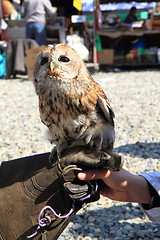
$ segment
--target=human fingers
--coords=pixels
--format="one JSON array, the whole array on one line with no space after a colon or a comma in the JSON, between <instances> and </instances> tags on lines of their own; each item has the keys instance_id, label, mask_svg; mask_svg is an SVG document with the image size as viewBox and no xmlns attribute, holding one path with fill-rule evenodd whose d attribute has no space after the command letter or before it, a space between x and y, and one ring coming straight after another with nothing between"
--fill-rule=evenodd
<instances>
[{"instance_id":1,"label":"human fingers","mask_svg":"<svg viewBox=\"0 0 160 240\"><path fill-rule=\"evenodd\" d=\"M112 188L119 190L129 189L127 188L130 186L130 182L132 182L133 176L134 175L130 173L123 169L122 168L119 172L115 172L105 169L101 169L103 170L91 170L79 173L78 176L79 179L82 180L90 180L99 179L103 180L105 184Z\"/></svg>"},{"instance_id":2,"label":"human fingers","mask_svg":"<svg viewBox=\"0 0 160 240\"><path fill-rule=\"evenodd\" d=\"M86 180L84 181L90 180L103 179L109 176L111 171L106 169L102 169L100 170L91 170L83 172L78 173L78 176L79 180Z\"/></svg>"},{"instance_id":3,"label":"human fingers","mask_svg":"<svg viewBox=\"0 0 160 240\"><path fill-rule=\"evenodd\" d=\"M107 197L113 200L121 200L126 199L126 193L124 193L117 189L110 187L112 186L107 185L107 181L108 183L112 182L108 179L111 178L112 178L112 172L109 170L104 169L100 170L91 170L83 172L78 173L78 178L81 180L85 180L85 181L89 180L93 180L100 179L99 182L99 193L105 197ZM111 183L110 185L112 185ZM118 183L117 184L118 186Z\"/></svg>"}]
</instances>

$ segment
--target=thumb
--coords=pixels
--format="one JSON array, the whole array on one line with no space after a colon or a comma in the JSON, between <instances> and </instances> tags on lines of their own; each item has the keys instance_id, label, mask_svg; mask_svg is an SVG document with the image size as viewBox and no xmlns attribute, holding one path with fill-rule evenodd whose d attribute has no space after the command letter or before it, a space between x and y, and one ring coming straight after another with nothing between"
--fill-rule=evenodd
<instances>
[{"instance_id":1,"label":"thumb","mask_svg":"<svg viewBox=\"0 0 160 240\"><path fill-rule=\"evenodd\" d=\"M104 179L104 178L109 176L110 174L110 170L102 169L100 170L91 170L83 172L78 173L78 175L77 175L80 181L81 180L85 180L85 181L89 180Z\"/></svg>"}]
</instances>

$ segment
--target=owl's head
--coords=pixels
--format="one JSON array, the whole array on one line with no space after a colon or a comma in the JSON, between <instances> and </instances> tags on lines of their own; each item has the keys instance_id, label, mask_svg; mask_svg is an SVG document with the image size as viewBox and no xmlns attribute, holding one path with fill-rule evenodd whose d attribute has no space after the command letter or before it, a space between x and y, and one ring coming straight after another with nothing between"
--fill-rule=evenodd
<instances>
[{"instance_id":1,"label":"owl's head","mask_svg":"<svg viewBox=\"0 0 160 240\"><path fill-rule=\"evenodd\" d=\"M82 70L86 68L83 62L78 54L74 49L67 45L63 44L59 44L55 45L48 45L38 56L35 64L34 71L34 82L40 82L39 83L43 81L48 77L54 81L55 80L60 79L66 81L69 79L76 79L76 78Z\"/></svg>"}]
</instances>

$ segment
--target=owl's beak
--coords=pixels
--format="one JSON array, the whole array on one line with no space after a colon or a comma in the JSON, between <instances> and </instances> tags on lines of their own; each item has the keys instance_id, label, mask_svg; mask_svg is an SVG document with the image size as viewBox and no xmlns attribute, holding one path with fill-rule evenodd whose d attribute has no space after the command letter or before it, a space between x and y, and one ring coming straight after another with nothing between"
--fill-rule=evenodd
<instances>
[{"instance_id":1,"label":"owl's beak","mask_svg":"<svg viewBox=\"0 0 160 240\"><path fill-rule=\"evenodd\" d=\"M51 60L50 65L50 69L52 73L53 71L55 66L53 62Z\"/></svg>"}]
</instances>

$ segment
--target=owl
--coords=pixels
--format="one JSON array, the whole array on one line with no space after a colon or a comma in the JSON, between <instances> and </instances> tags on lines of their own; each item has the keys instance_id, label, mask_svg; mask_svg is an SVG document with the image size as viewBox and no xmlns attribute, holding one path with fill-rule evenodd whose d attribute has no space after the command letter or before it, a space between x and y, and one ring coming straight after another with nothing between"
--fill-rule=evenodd
<instances>
[{"instance_id":1,"label":"owl","mask_svg":"<svg viewBox=\"0 0 160 240\"><path fill-rule=\"evenodd\" d=\"M104 150L112 150L115 139L114 122L114 113L111 107L108 99L101 87L92 77L88 71L85 64L75 50L69 46L64 44L58 44L56 45L48 45L38 56L34 68L34 76L33 81L35 88L35 90L39 98L39 109L41 121L48 127L48 133L50 142L54 145L57 152L61 155L62 150L68 146L83 145L95 151Z\"/></svg>"}]
</instances>

